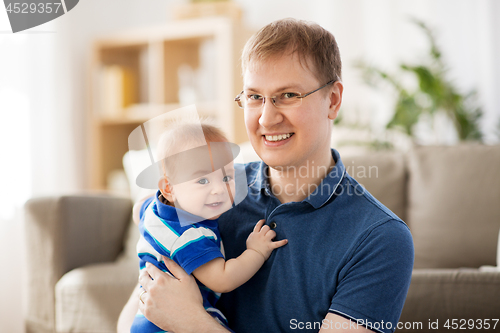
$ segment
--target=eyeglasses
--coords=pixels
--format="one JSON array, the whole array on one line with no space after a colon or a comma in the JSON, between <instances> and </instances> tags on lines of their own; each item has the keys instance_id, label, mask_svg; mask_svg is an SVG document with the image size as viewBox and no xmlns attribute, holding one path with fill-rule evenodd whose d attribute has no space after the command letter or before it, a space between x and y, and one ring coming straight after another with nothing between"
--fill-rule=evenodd
<instances>
[{"instance_id":1,"label":"eyeglasses","mask_svg":"<svg viewBox=\"0 0 500 333\"><path fill-rule=\"evenodd\" d=\"M240 108L247 109L256 109L260 108L265 104L266 98L270 98L273 104L277 108L299 107L302 103L302 99L314 93L335 82L335 79L330 81L324 85L308 93L302 94L295 92L284 92L277 96L266 97L259 94L251 94L245 95L244 90L234 98Z\"/></svg>"}]
</instances>

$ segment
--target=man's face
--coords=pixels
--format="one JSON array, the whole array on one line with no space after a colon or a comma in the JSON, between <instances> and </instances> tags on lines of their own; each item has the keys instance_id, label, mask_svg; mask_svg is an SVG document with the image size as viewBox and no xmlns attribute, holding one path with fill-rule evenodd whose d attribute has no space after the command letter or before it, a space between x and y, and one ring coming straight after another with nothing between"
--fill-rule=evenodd
<instances>
[{"instance_id":1,"label":"man's face","mask_svg":"<svg viewBox=\"0 0 500 333\"><path fill-rule=\"evenodd\" d=\"M229 163L224 169L224 174L221 169L214 171L201 169L194 171L192 180L187 181L173 186L174 201L175 207L206 219L213 219L217 218L223 213L232 208L235 192L235 176L233 163Z\"/></svg>"},{"instance_id":2,"label":"man's face","mask_svg":"<svg viewBox=\"0 0 500 333\"><path fill-rule=\"evenodd\" d=\"M304 98L300 106L287 108L275 108L270 98L266 98L265 105L259 109L245 109L245 123L251 143L256 152L266 164L272 167L299 167L313 161L324 160L324 154L329 154L331 125L331 120L336 117L338 108L332 110L331 85ZM318 80L308 68L303 67L295 53L293 56L287 55L256 63L251 63L244 75L244 94L259 94L263 96L277 96L285 92L291 92L303 94L318 88L326 83Z\"/></svg>"}]
</instances>

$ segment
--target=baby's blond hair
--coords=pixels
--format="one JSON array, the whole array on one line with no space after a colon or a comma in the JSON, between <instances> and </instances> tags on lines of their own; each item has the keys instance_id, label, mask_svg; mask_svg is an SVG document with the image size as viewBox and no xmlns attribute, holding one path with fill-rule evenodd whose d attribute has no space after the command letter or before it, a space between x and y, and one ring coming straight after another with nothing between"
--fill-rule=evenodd
<instances>
[{"instance_id":1,"label":"baby's blond hair","mask_svg":"<svg viewBox=\"0 0 500 333\"><path fill-rule=\"evenodd\" d=\"M206 145L209 142L229 142L224 133L208 119L197 119L183 119L174 121L164 133L160 137L157 148L157 156L158 160L163 160L162 164L163 174L167 176L175 171L175 157L167 158L181 152L197 147ZM201 136L200 127L203 133L203 137Z\"/></svg>"}]
</instances>

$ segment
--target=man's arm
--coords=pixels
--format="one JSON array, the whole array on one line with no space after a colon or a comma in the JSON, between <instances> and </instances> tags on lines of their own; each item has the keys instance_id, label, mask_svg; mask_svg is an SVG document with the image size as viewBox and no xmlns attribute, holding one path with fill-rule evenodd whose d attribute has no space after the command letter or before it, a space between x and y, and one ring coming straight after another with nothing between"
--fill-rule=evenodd
<instances>
[{"instance_id":1,"label":"man's arm","mask_svg":"<svg viewBox=\"0 0 500 333\"><path fill-rule=\"evenodd\" d=\"M129 333L136 314L138 309L138 298L140 288L138 284L134 289L130 297L122 311L119 317L117 325L117 333Z\"/></svg>"},{"instance_id":2,"label":"man's arm","mask_svg":"<svg viewBox=\"0 0 500 333\"><path fill-rule=\"evenodd\" d=\"M201 294L198 286L193 276L189 275L178 265L173 261L164 256L165 264L169 270L176 277L172 277L158 269L154 265L147 263L146 268L142 272L139 279L140 284L146 292L141 297L144 302L144 304L139 301L139 294L135 295L139 308L148 320L164 330L179 333L203 332L218 333L229 333L226 329L205 311Z\"/></svg>"},{"instance_id":3,"label":"man's arm","mask_svg":"<svg viewBox=\"0 0 500 333\"><path fill-rule=\"evenodd\" d=\"M340 315L346 314L348 318L354 318L367 323L369 329L388 332L390 327L396 328L404 304L412 273L414 252L411 234L408 228L402 221L391 219L380 223L371 230L368 237L358 244L357 248L346 265L347 272L339 281L330 308L332 312Z\"/></svg>"},{"instance_id":4,"label":"man's arm","mask_svg":"<svg viewBox=\"0 0 500 333\"><path fill-rule=\"evenodd\" d=\"M136 225L139 225L140 221L140 212L142 207L144 203L147 199L151 198L152 195L147 195L149 196L145 197L134 204L133 209L133 220Z\"/></svg>"},{"instance_id":5,"label":"man's arm","mask_svg":"<svg viewBox=\"0 0 500 333\"><path fill-rule=\"evenodd\" d=\"M199 291L195 281L188 275L174 262L169 259L165 258L165 262L170 271L175 272L179 279L172 278L152 265L148 264L142 275L152 282L150 275L154 276L156 287L151 291L142 296L145 303L142 307L142 311L146 311L148 319L164 330L174 330L174 327L179 327L176 332L180 333L187 332L198 332L227 333L228 331L212 318L203 308L201 299L198 304L191 304L193 299ZM372 331L341 316L329 312L325 318L325 323L319 333L334 332L348 332L367 333ZM118 324L118 333L128 333L137 309L139 293L136 289L121 314ZM166 312L170 316L164 316ZM176 289L175 284L180 288ZM149 307L153 311L148 311Z\"/></svg>"},{"instance_id":6,"label":"man's arm","mask_svg":"<svg viewBox=\"0 0 500 333\"><path fill-rule=\"evenodd\" d=\"M372 331L357 323L348 319L333 313L328 313L322 323L323 323L319 333L334 332L341 333L345 332L368 333L372 333Z\"/></svg>"}]
</instances>

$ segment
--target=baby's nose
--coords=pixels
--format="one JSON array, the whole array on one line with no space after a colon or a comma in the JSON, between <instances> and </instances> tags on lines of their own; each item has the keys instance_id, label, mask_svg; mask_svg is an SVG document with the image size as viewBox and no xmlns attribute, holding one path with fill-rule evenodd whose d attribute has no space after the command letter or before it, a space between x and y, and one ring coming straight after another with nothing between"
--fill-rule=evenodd
<instances>
[{"instance_id":1,"label":"baby's nose","mask_svg":"<svg viewBox=\"0 0 500 333\"><path fill-rule=\"evenodd\" d=\"M226 192L227 191L227 187L225 182L221 181L217 182L214 182L212 188L211 193L214 194L221 194Z\"/></svg>"}]
</instances>

